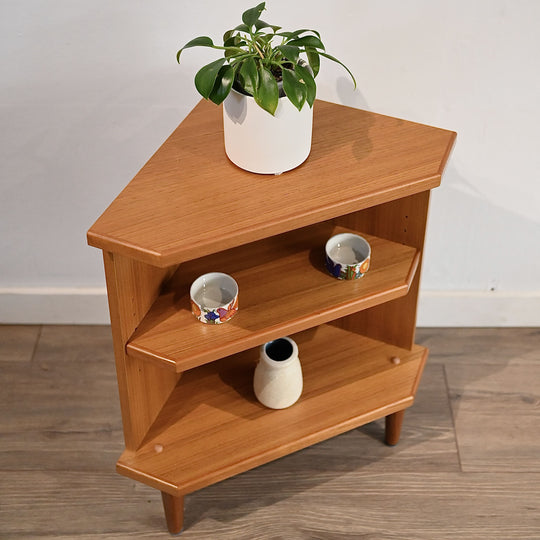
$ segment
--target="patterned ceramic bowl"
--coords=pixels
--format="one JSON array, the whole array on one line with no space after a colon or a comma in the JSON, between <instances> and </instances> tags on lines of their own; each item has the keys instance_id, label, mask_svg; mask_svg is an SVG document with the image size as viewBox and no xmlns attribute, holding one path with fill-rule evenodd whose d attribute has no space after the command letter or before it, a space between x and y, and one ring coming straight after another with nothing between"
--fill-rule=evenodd
<instances>
[{"instance_id":1,"label":"patterned ceramic bowl","mask_svg":"<svg viewBox=\"0 0 540 540\"><path fill-rule=\"evenodd\" d=\"M216 272L201 275L191 284L190 293L192 312L201 322L209 324L220 324L227 321L233 317L238 310L238 286L235 280L227 274Z\"/></svg>"},{"instance_id":2,"label":"patterned ceramic bowl","mask_svg":"<svg viewBox=\"0 0 540 540\"><path fill-rule=\"evenodd\" d=\"M362 237L358 235L350 233L343 233L331 237L327 242L325 247L326 253L326 266L331 275L339 279L348 280L361 278L369 269L371 252L371 248L368 242Z\"/></svg>"}]
</instances>

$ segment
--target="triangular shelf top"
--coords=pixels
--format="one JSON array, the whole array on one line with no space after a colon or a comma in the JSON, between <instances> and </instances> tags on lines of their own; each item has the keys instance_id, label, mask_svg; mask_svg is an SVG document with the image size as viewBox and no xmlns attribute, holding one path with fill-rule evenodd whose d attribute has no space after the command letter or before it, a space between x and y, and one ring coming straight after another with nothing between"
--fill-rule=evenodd
<instances>
[{"instance_id":1,"label":"triangular shelf top","mask_svg":"<svg viewBox=\"0 0 540 540\"><path fill-rule=\"evenodd\" d=\"M312 151L306 162L297 168L278 176L253 174L240 169L228 160L224 150L221 108L203 100L191 112L88 231L89 245L122 254L155 266L164 267L325 220L439 186L442 173L455 139L455 133L445 130L322 101L315 102Z\"/></svg>"}]
</instances>

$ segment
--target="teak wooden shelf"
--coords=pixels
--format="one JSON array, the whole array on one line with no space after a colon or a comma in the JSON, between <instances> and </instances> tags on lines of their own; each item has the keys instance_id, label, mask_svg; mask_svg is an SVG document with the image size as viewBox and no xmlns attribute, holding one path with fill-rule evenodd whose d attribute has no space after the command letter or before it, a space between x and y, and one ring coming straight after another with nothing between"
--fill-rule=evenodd
<instances>
[{"instance_id":1,"label":"teak wooden shelf","mask_svg":"<svg viewBox=\"0 0 540 540\"><path fill-rule=\"evenodd\" d=\"M103 250L126 450L117 462L117 472L161 490L169 531L176 534L182 527L184 495L373 420L386 416L386 443L397 444L405 409L412 404L428 351L413 344L421 262L430 190L438 185L456 135L452 132L321 101L315 103L313 145L309 159L296 169L279 176L262 176L245 172L228 161L223 148L221 109L204 101L200 102L89 230L88 243ZM266 341L291 334L299 345L305 387L299 402L287 409L275 411L258 404L252 389L252 376L258 357L258 346ZM195 277L210 270L233 274L239 285L239 313L223 326L203 325L190 313L189 287ZM361 233L372 245L371 270L360 280L339 282L324 271L324 243L332 234L347 230Z\"/></svg>"}]
</instances>

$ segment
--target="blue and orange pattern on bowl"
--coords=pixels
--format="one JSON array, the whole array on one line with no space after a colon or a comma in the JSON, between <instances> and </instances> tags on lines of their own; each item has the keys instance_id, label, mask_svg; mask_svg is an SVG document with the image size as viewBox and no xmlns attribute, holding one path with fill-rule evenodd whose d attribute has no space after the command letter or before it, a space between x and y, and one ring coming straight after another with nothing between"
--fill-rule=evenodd
<instances>
[{"instance_id":1,"label":"blue and orange pattern on bowl","mask_svg":"<svg viewBox=\"0 0 540 540\"><path fill-rule=\"evenodd\" d=\"M238 297L237 297L225 308L221 307L214 309L200 307L195 301L191 300L192 311L199 321L208 324L221 324L231 319L238 311Z\"/></svg>"},{"instance_id":2,"label":"blue and orange pattern on bowl","mask_svg":"<svg viewBox=\"0 0 540 540\"><path fill-rule=\"evenodd\" d=\"M370 262L369 258L362 262L355 265L343 265L338 263L334 263L331 258L327 256L326 259L326 267L331 275L338 279L345 280L349 280L358 279L364 276L364 274L368 271Z\"/></svg>"}]
</instances>

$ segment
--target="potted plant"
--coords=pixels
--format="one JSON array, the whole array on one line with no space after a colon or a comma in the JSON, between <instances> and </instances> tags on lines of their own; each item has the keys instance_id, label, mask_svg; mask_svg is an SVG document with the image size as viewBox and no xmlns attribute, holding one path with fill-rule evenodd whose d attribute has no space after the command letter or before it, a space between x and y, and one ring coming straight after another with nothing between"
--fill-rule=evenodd
<instances>
[{"instance_id":1,"label":"potted plant","mask_svg":"<svg viewBox=\"0 0 540 540\"><path fill-rule=\"evenodd\" d=\"M356 88L356 82L350 70L340 61L326 52L319 33L315 30L303 29L291 32L283 31L281 27L269 24L260 19L265 1L243 13L242 24L224 33L222 45L216 45L209 36L200 36L190 41L177 52L177 62L185 49L198 46L207 47L223 51L223 57L202 67L195 76L195 86L201 95L219 105L224 102L224 132L226 153L233 163L252 172L277 174L298 166L308 157L311 148L312 110L316 94L315 78L319 72L321 56L341 64L350 75Z\"/></svg>"}]
</instances>

